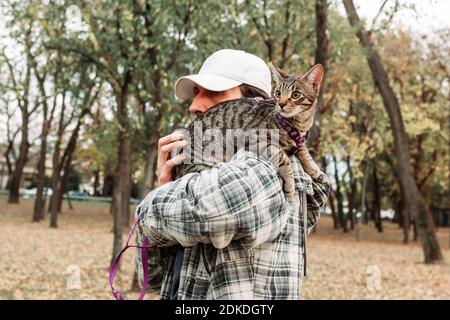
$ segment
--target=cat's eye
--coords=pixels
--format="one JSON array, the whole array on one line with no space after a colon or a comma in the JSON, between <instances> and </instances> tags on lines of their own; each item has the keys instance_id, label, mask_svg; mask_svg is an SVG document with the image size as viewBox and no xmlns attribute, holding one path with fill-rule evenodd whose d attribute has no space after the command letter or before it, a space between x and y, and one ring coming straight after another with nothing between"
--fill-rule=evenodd
<instances>
[{"instance_id":1,"label":"cat's eye","mask_svg":"<svg viewBox=\"0 0 450 320\"><path fill-rule=\"evenodd\" d=\"M281 97L281 93L280 90L275 90L274 94L275 98L280 98Z\"/></svg>"},{"instance_id":2,"label":"cat's eye","mask_svg":"<svg viewBox=\"0 0 450 320\"><path fill-rule=\"evenodd\" d=\"M301 93L297 91L293 91L295 92L292 92L291 97L293 99L299 99L301 97Z\"/></svg>"}]
</instances>

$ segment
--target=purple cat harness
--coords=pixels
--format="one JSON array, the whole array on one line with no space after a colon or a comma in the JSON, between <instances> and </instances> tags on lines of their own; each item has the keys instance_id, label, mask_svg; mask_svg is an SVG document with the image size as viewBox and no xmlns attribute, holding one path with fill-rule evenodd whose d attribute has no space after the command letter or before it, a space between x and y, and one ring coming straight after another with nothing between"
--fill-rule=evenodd
<instances>
[{"instance_id":1,"label":"purple cat harness","mask_svg":"<svg viewBox=\"0 0 450 320\"><path fill-rule=\"evenodd\" d=\"M294 127L279 113L275 111L275 118L277 122L288 134L290 138L294 141L296 146L292 148L289 152L290 155L294 154L303 147L307 140L309 136L309 131L303 135ZM256 103L253 108L253 111L255 111L257 107L264 103L275 104L275 98L270 98L268 99L260 100L256 100Z\"/></svg>"}]
</instances>

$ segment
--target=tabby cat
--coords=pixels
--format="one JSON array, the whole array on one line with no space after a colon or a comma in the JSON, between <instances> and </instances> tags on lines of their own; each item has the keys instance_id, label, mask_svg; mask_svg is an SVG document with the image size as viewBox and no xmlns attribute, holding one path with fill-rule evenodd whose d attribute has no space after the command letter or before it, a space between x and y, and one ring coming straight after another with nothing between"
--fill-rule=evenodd
<instances>
[{"instance_id":1,"label":"tabby cat","mask_svg":"<svg viewBox=\"0 0 450 320\"><path fill-rule=\"evenodd\" d=\"M190 172L199 172L205 169L210 169L219 163L228 161L237 150L239 145L236 141L247 135L245 142L245 148L254 147L255 140L268 142L257 147L264 149L270 160L277 164L279 174L283 181L283 189L287 198L292 197L295 191L293 173L291 161L288 155L295 154L301 162L304 169L311 177L316 178L320 174L320 170L304 145L306 141L308 131L313 125L317 97L324 72L322 65L318 64L313 67L303 76L288 75L269 63L275 85L273 92L273 100L258 100L251 98L236 99L223 102L212 107L194 120L187 129L188 133L184 134L188 144L182 149L188 156L182 163L175 167L174 175L176 179ZM233 142L231 150L225 146L231 140ZM275 140L273 136L274 131L278 134Z\"/></svg>"}]
</instances>

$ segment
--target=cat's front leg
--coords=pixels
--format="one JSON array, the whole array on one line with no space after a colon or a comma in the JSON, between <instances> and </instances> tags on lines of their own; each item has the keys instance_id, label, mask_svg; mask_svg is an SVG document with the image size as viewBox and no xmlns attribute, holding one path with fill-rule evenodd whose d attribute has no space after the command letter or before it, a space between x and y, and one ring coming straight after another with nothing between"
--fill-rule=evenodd
<instances>
[{"instance_id":1,"label":"cat's front leg","mask_svg":"<svg viewBox=\"0 0 450 320\"><path fill-rule=\"evenodd\" d=\"M314 179L318 178L322 172L311 156L305 145L301 149L296 152L296 155L300 161L305 172L309 175Z\"/></svg>"},{"instance_id":2,"label":"cat's front leg","mask_svg":"<svg viewBox=\"0 0 450 320\"><path fill-rule=\"evenodd\" d=\"M295 179L294 181L292 162L284 151L279 148L275 146L271 146L268 148L269 152L269 157L272 163L278 170L278 172L283 181L283 190L285 194L286 198L290 198L294 196L295 190Z\"/></svg>"}]
</instances>

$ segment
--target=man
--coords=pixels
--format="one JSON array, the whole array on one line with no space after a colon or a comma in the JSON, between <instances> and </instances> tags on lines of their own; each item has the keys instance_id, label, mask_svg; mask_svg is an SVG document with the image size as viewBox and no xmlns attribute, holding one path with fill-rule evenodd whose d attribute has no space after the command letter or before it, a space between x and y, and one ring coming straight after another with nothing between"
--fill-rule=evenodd
<instances>
[{"instance_id":1,"label":"man","mask_svg":"<svg viewBox=\"0 0 450 320\"><path fill-rule=\"evenodd\" d=\"M148 250L149 287L160 294L160 299L300 299L301 279L305 270L305 232L309 233L317 221L320 209L326 204L329 190L328 177L322 172L315 180L304 173L300 161L292 155L296 188L295 196L288 200L284 197L281 181L274 166L266 159L248 151L239 150L229 162L212 169L187 175L172 182L172 169L184 159L183 153L170 158L172 150L185 146L182 134L174 133L159 139L157 172L159 187L150 193L136 209L136 215L140 217L136 243L142 245L143 235L148 237L150 245L157 245L157 250ZM220 102L242 97L267 98L271 96L271 77L269 69L262 59L243 51L224 49L216 52L207 58L198 74L182 77L175 84L175 94L182 99L193 98L189 111L198 116ZM137 252L136 263L141 287L143 275L140 250Z\"/></svg>"}]
</instances>

